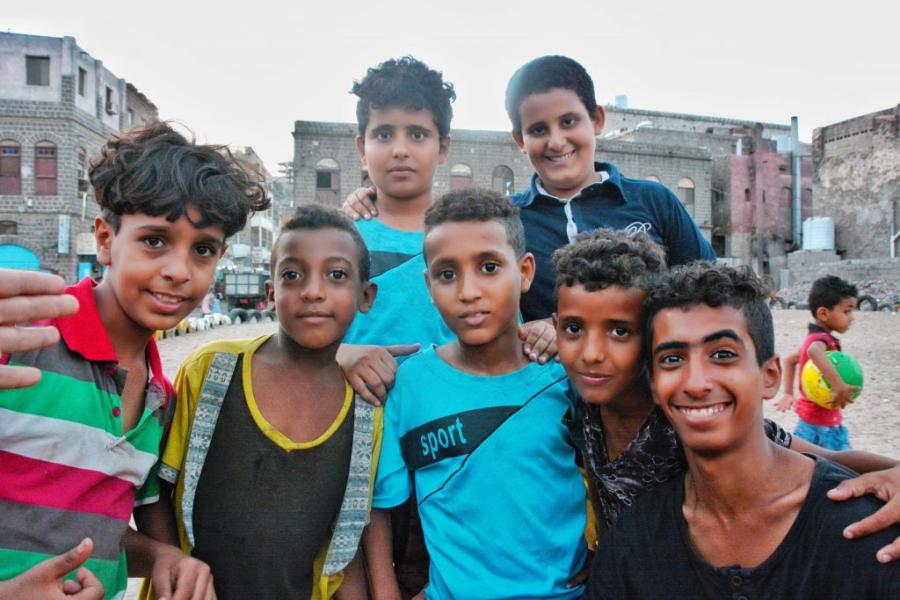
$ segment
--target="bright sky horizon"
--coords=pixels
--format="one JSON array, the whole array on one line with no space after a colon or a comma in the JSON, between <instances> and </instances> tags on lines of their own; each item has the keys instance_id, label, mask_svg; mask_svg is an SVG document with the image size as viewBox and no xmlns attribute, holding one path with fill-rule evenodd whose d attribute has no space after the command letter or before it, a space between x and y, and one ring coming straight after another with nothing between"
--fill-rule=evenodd
<instances>
[{"instance_id":1,"label":"bright sky horizon","mask_svg":"<svg viewBox=\"0 0 900 600\"><path fill-rule=\"evenodd\" d=\"M594 79L598 102L611 105L617 95L627 95L630 108L705 115L788 124L792 115L799 116L801 140L810 141L812 129L900 104L900 50L895 29L900 9L895 5L859 0L851 5L825 0L814 5L766 0L737 4L711 0L606 2L549 3L539 0L495 2L456 0L438 7L395 0L372 2L342 0L282 7L270 0L252 2L159 0L135 10L136 3L47 0L5 5L0 28L16 33L75 38L79 46L141 91L159 107L160 117L184 122L204 142L252 146L275 175L278 163L292 160L294 120L355 121L355 100L348 89L370 67L385 59L410 53L440 71L457 89L453 126L457 128L509 130L502 100L506 83L515 68L542 54L565 54L583 63Z\"/></svg>"}]
</instances>

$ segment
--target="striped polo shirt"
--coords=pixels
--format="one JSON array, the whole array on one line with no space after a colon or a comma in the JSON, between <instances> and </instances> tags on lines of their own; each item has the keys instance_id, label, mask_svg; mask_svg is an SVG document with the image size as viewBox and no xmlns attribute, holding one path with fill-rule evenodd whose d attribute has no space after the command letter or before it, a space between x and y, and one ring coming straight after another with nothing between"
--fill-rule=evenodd
<instances>
[{"instance_id":1,"label":"striped polo shirt","mask_svg":"<svg viewBox=\"0 0 900 600\"><path fill-rule=\"evenodd\" d=\"M37 351L4 356L2 362L39 367L43 375L38 386L16 390L0 390L0 580L9 579L45 559L68 550L85 537L92 537L95 550L86 565L104 584L107 598L123 597L128 578L122 540L135 505L156 501L160 488L155 475L161 444L174 407L174 390L165 378L155 341L149 340L146 356L151 376L145 391L144 409L136 427L122 436L121 397L128 372L118 367L116 355L97 310L93 292L94 282L88 278L65 290L80 301L78 314L55 321L62 337L56 345Z\"/></svg>"}]
</instances>

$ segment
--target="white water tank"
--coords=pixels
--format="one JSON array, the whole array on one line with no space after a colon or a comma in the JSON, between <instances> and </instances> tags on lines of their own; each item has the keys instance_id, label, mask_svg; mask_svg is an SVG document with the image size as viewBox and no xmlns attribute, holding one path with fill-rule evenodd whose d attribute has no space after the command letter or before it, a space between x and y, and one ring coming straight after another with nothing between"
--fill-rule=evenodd
<instances>
[{"instance_id":1,"label":"white water tank","mask_svg":"<svg viewBox=\"0 0 900 600\"><path fill-rule=\"evenodd\" d=\"M831 217L811 217L803 221L802 228L802 250L834 250L834 223Z\"/></svg>"}]
</instances>

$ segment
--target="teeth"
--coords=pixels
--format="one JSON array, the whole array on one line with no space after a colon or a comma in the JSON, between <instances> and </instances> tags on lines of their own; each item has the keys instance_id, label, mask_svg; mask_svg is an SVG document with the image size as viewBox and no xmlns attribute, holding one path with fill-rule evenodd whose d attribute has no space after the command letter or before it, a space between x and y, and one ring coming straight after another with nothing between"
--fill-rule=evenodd
<instances>
[{"instance_id":1,"label":"teeth","mask_svg":"<svg viewBox=\"0 0 900 600\"><path fill-rule=\"evenodd\" d=\"M154 293L153 296L162 302L167 303L178 303L184 300L180 297L176 296L171 296L163 294L158 293Z\"/></svg>"},{"instance_id":2,"label":"teeth","mask_svg":"<svg viewBox=\"0 0 900 600\"><path fill-rule=\"evenodd\" d=\"M691 408L679 407L679 410L689 417L709 417L724 411L727 405L719 404L714 406L701 408Z\"/></svg>"},{"instance_id":3,"label":"teeth","mask_svg":"<svg viewBox=\"0 0 900 600\"><path fill-rule=\"evenodd\" d=\"M547 157L550 161L555 162L560 162L566 160L572 156L573 156L574 152L574 151L568 153L564 155L553 157Z\"/></svg>"}]
</instances>

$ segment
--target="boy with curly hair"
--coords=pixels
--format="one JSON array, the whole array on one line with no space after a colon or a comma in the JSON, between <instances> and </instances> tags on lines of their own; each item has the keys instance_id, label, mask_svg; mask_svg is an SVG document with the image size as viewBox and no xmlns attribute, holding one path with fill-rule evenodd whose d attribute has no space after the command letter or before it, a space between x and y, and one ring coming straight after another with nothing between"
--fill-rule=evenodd
<instances>
[{"instance_id":1,"label":"boy with curly hair","mask_svg":"<svg viewBox=\"0 0 900 600\"><path fill-rule=\"evenodd\" d=\"M143 506L158 500L157 462L174 407L174 391L163 373L153 331L172 328L200 303L213 279L217 262L226 249L225 239L243 227L250 212L267 208L268 200L259 179L240 167L222 147L197 145L162 122L110 138L91 167L90 179L102 212L94 221L98 261L107 268L102 283L87 278L65 290L79 301L78 313L54 320L61 339L47 348L3 355L3 362L40 369L41 379L33 388L0 390L0 523L0 580L12 578L51 556L72 548L87 536L93 539L93 555L84 563L105 588L107 598L117 597L125 591L127 576L150 576L165 596L190 590L213 591L206 565L129 528L132 512L140 528Z\"/></svg>"},{"instance_id":2,"label":"boy with curly hair","mask_svg":"<svg viewBox=\"0 0 900 600\"><path fill-rule=\"evenodd\" d=\"M620 518L602 545L592 569L588 598L797 598L888 598L900 596L900 564L880 565L870 559L875 550L900 534L896 525L874 535L853 542L840 535L846 526L881 507L879 501L862 497L838 504L831 501L826 493L855 474L825 458L791 452L767 438L762 420L762 402L776 395L781 379L780 361L774 350L774 330L767 302L768 292L751 270L697 263L674 269L648 293L645 335L655 403L683 443L688 470L637 500L634 507Z\"/></svg>"}]
</instances>

